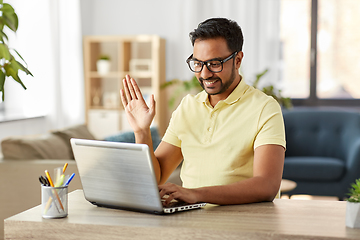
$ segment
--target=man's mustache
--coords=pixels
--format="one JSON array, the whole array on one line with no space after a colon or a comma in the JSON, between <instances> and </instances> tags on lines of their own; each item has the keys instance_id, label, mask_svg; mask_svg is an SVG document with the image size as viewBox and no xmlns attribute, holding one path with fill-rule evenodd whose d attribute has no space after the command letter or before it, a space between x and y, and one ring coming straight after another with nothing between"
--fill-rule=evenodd
<instances>
[{"instance_id":1,"label":"man's mustache","mask_svg":"<svg viewBox=\"0 0 360 240\"><path fill-rule=\"evenodd\" d=\"M200 81L209 81L218 80L222 80L218 77L212 77L205 79L200 77L199 80Z\"/></svg>"}]
</instances>

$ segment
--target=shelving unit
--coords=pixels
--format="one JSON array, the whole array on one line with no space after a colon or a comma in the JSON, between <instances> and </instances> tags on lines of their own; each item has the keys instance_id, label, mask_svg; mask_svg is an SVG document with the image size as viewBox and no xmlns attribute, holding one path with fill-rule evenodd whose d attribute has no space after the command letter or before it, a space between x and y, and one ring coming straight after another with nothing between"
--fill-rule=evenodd
<instances>
[{"instance_id":1,"label":"shelving unit","mask_svg":"<svg viewBox=\"0 0 360 240\"><path fill-rule=\"evenodd\" d=\"M166 124L166 116L164 110L166 106L164 93L160 89L161 84L165 82L165 40L155 35L137 35L133 36L84 36L84 67L86 107L86 121L90 131L99 139L103 138L121 131L131 130L126 118L120 97L120 89L123 88L122 83L122 79L128 74L136 80L146 101L153 93L156 101L156 113L153 125L157 126L161 135L165 132ZM107 73L99 74L96 64L101 55L108 55L110 58L110 69Z\"/></svg>"}]
</instances>

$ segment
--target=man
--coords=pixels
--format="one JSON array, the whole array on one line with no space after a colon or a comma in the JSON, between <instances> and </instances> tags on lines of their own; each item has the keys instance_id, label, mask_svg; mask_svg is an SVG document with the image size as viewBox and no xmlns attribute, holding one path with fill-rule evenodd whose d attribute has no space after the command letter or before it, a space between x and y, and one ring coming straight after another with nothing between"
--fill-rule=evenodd
<instances>
[{"instance_id":1,"label":"man","mask_svg":"<svg viewBox=\"0 0 360 240\"><path fill-rule=\"evenodd\" d=\"M165 205L174 199L191 203L202 202L217 204L238 204L265 201L272 201L278 193L281 181L283 168L285 147L285 136L282 115L280 107L274 99L246 84L238 73L243 57L242 47L243 43L242 31L236 22L221 18L204 20L190 35L193 46L193 54L188 58L187 62L190 68L195 74L204 91L195 96L187 95L173 114L168 128L161 142L155 152L151 152L155 174L158 182L161 197L168 195ZM155 105L154 96L151 96L149 107L147 106L134 79L127 75L123 82L125 88L121 92L121 97L129 122L134 130L136 142L146 144L152 149L150 126L155 114ZM170 183L164 184L170 175L182 161L181 178L184 186L180 186Z\"/></svg>"}]
</instances>

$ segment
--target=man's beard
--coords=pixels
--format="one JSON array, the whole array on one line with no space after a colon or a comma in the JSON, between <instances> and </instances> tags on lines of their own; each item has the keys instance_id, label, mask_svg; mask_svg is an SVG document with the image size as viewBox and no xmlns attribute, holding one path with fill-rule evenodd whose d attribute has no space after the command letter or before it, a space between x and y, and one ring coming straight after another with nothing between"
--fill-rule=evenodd
<instances>
[{"instance_id":1,"label":"man's beard","mask_svg":"<svg viewBox=\"0 0 360 240\"><path fill-rule=\"evenodd\" d=\"M234 65L233 64L232 71L231 75L228 81L224 84L221 78L217 77L214 77L206 79L206 80L203 78L199 78L199 82L202 88L210 95L215 95L224 93L232 84L234 81L236 77L236 73ZM219 91L215 93L211 93L207 92L203 82L205 80L205 81L208 80L208 81L219 80L221 84L221 86L220 91Z\"/></svg>"}]
</instances>

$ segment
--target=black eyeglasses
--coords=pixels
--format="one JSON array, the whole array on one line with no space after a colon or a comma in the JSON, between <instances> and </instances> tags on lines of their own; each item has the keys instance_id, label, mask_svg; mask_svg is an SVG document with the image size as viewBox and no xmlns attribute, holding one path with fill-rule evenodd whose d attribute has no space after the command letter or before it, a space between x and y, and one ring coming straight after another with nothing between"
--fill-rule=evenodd
<instances>
[{"instance_id":1,"label":"black eyeglasses","mask_svg":"<svg viewBox=\"0 0 360 240\"><path fill-rule=\"evenodd\" d=\"M198 73L202 71L204 65L206 65L207 69L212 72L215 73L221 72L223 69L223 63L224 63L235 57L237 54L237 52L235 52L228 57L222 60L217 59L213 59L206 61L202 61L191 58L193 57L193 53L186 61L191 71Z\"/></svg>"}]
</instances>

